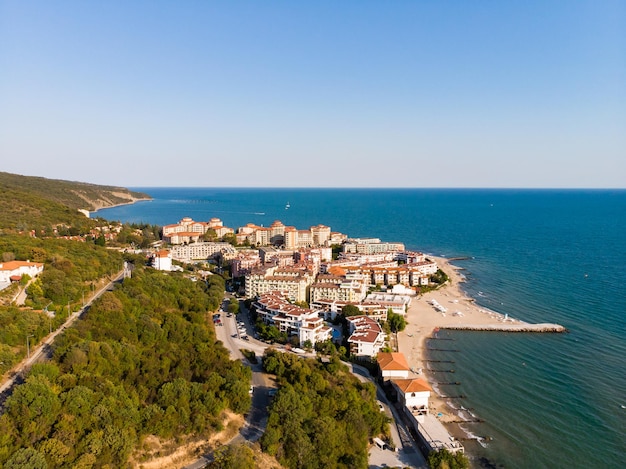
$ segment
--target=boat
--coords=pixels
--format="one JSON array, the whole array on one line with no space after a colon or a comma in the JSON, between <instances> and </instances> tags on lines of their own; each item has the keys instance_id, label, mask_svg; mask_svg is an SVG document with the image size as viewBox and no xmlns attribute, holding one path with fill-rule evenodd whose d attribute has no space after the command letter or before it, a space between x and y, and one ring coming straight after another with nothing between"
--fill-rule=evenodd
<instances>
[{"instance_id":1,"label":"boat","mask_svg":"<svg viewBox=\"0 0 626 469\"><path fill-rule=\"evenodd\" d=\"M290 204L288 201L285 207L286 210L290 208Z\"/></svg>"}]
</instances>

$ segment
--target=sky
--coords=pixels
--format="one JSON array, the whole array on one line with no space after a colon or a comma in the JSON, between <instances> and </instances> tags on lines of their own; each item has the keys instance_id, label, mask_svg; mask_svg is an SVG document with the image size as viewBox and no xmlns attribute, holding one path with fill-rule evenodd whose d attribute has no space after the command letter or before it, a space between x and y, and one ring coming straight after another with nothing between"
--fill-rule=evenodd
<instances>
[{"instance_id":1,"label":"sky","mask_svg":"<svg viewBox=\"0 0 626 469\"><path fill-rule=\"evenodd\" d=\"M0 0L0 171L35 176L129 187L395 187L626 188L626 1L537 1L455 0L227 1L109 1L105 2Z\"/></svg>"}]
</instances>

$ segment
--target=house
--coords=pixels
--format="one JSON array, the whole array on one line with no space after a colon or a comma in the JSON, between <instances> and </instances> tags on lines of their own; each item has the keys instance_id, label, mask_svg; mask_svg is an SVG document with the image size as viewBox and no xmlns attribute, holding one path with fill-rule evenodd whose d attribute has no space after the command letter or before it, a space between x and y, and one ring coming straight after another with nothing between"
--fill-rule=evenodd
<instances>
[{"instance_id":1,"label":"house","mask_svg":"<svg viewBox=\"0 0 626 469\"><path fill-rule=\"evenodd\" d=\"M159 270L170 271L172 270L172 255L170 251L166 250L162 250L155 253L152 258L152 265L155 269Z\"/></svg>"},{"instance_id":2,"label":"house","mask_svg":"<svg viewBox=\"0 0 626 469\"><path fill-rule=\"evenodd\" d=\"M43 272L44 264L35 262L25 261L10 261L8 262L0 263L0 284L10 284L11 281L19 281L23 275L27 275L33 278Z\"/></svg>"},{"instance_id":3,"label":"house","mask_svg":"<svg viewBox=\"0 0 626 469\"><path fill-rule=\"evenodd\" d=\"M377 361L380 371L380 375L383 380L396 379L394 378L403 379L408 379L410 368L406 359L402 353L393 352L389 353L384 352L377 355Z\"/></svg>"},{"instance_id":4,"label":"house","mask_svg":"<svg viewBox=\"0 0 626 469\"><path fill-rule=\"evenodd\" d=\"M424 415L428 413L429 399L432 389L425 380L419 378L415 379L394 379L391 381L394 389L396 391L397 399L403 406L407 407L412 414Z\"/></svg>"}]
</instances>

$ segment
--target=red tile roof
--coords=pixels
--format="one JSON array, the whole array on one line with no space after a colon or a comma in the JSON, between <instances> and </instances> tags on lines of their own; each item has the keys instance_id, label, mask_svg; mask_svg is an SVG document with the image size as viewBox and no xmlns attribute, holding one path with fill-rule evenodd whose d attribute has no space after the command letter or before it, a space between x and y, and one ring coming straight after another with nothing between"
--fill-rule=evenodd
<instances>
[{"instance_id":1,"label":"red tile roof","mask_svg":"<svg viewBox=\"0 0 626 469\"><path fill-rule=\"evenodd\" d=\"M390 353L382 352L377 355L377 361L379 366L381 370L397 370L406 371L411 370L406 359L402 353L396 353L392 352Z\"/></svg>"}]
</instances>

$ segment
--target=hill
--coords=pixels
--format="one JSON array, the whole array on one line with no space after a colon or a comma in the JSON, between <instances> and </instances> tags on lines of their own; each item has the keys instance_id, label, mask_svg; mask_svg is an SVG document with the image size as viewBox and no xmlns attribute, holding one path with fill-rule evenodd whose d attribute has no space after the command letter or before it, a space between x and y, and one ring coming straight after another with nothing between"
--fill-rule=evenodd
<instances>
[{"instance_id":1,"label":"hill","mask_svg":"<svg viewBox=\"0 0 626 469\"><path fill-rule=\"evenodd\" d=\"M24 191L61 204L74 209L82 209L92 211L111 206L142 200L150 199L149 195L143 193L131 191L125 188L113 186L105 186L79 182L51 179L0 172L0 186L5 190Z\"/></svg>"},{"instance_id":2,"label":"hill","mask_svg":"<svg viewBox=\"0 0 626 469\"><path fill-rule=\"evenodd\" d=\"M80 229L89 224L89 220L77 210L79 209L92 211L101 208L142 200L150 199L149 195L131 191L125 188L43 178L39 177L25 176L0 172L0 229L16 230L24 232L32 230L43 230L47 231L50 227L60 225L72 226Z\"/></svg>"}]
</instances>

